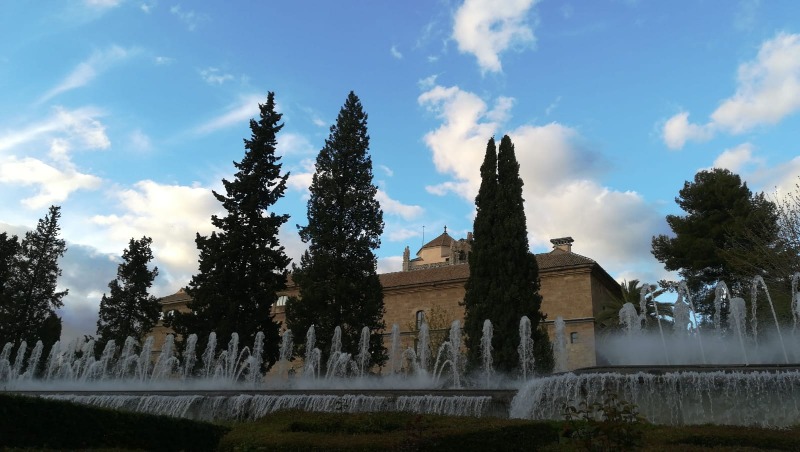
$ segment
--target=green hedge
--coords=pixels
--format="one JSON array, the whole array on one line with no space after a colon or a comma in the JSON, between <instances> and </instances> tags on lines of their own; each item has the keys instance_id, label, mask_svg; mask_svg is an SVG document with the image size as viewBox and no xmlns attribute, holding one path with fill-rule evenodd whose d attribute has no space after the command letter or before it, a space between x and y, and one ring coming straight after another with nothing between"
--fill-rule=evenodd
<instances>
[{"instance_id":1,"label":"green hedge","mask_svg":"<svg viewBox=\"0 0 800 452\"><path fill-rule=\"evenodd\" d=\"M34 397L0 394L0 447L21 448L70 449L97 448L116 448L166 451L173 450L215 450L221 438L229 429L218 425L168 417L118 411Z\"/></svg>"}]
</instances>

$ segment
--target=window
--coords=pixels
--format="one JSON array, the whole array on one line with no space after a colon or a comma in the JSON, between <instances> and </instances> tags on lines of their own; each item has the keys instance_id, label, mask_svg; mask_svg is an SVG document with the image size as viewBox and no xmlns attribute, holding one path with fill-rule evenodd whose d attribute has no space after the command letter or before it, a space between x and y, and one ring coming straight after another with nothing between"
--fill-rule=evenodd
<instances>
[{"instance_id":1,"label":"window","mask_svg":"<svg viewBox=\"0 0 800 452\"><path fill-rule=\"evenodd\" d=\"M423 310L420 310L416 312L415 322L416 326L416 329L418 330L420 329L422 324L425 320L425 314Z\"/></svg>"},{"instance_id":2,"label":"window","mask_svg":"<svg viewBox=\"0 0 800 452\"><path fill-rule=\"evenodd\" d=\"M578 332L571 332L570 335L570 343L573 344L578 343L579 341L579 337Z\"/></svg>"},{"instance_id":3,"label":"window","mask_svg":"<svg viewBox=\"0 0 800 452\"><path fill-rule=\"evenodd\" d=\"M280 296L279 296L276 303L276 306L285 306L288 300L288 296L284 295Z\"/></svg>"}]
</instances>

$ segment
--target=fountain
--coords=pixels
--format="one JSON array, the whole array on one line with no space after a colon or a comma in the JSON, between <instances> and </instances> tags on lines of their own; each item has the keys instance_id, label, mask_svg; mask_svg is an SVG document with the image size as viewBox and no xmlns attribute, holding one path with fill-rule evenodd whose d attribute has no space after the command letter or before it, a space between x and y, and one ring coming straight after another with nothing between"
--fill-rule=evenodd
<instances>
[{"instance_id":1,"label":"fountain","mask_svg":"<svg viewBox=\"0 0 800 452\"><path fill-rule=\"evenodd\" d=\"M643 289L638 317L634 306L627 302L619 312L622 332L605 339L598 347L598 352L610 365L553 375L531 381L522 387L512 402L509 416L518 418L561 419L565 406L602 402L604 394L613 393L623 400L636 404L641 414L651 422L665 424L699 424L708 423L786 427L796 424L800 416L800 368L797 364L800 360L800 337L793 335L788 349L768 290L762 278L758 276L752 279L750 308L751 316L748 328L746 299L732 296L723 281L715 289L713 329L702 332L698 324L700 317L696 311L686 285L682 283L677 286L678 297L673 306L673 332L669 338L661 324L662 315L654 312L659 328L653 333L641 327L648 314ZM756 314L759 303L766 301L774 321L770 331L759 329ZM796 331L797 315L799 272L793 276L791 298ZM725 306L729 311L728 325L724 328L720 313ZM766 295L759 301L758 289Z\"/></svg>"},{"instance_id":2,"label":"fountain","mask_svg":"<svg viewBox=\"0 0 800 452\"><path fill-rule=\"evenodd\" d=\"M414 345L402 349L398 327L391 328L389 355L382 377L374 374L369 347L370 329L362 329L356 356L341 350L341 329L334 330L331 348L324 354L317 346L315 326L306 331L304 360L296 371L291 364L294 335L288 330L281 335L279 359L270 373L262 375L264 335L257 335L253 344L241 344L235 333L224 343L211 333L204 351L197 350L198 336L190 334L180 355L171 335L156 356L151 336L140 345L130 337L120 347L111 340L97 356L93 340L54 345L47 354L39 341L31 347L23 342L15 349L7 343L0 352L0 386L2 390L113 408L207 420L254 419L279 409L293 408L312 411L363 412L389 410L458 415L561 419L565 405L599 402L609 391L635 405L651 422L673 424L712 423L776 426L792 425L800 416L800 371L794 363L800 362L800 292L800 272L793 276L791 298L792 334L783 335L764 279L753 278L749 307L745 298L734 296L722 281L715 289L714 312L708 331L703 331L686 285L679 284L670 329L661 325L667 318L652 311L656 304L648 302L649 291L641 292L639 308L627 302L619 312L621 332L597 342L598 355L609 365L540 377L534 375L532 322L526 317L520 318L518 351L520 363L518 376L499 376L493 369L492 338L496 333L488 320L483 326L479 369L471 374L465 371L460 321L452 322L448 337L437 350L431 350L429 325L422 321ZM568 368L565 319L555 318L553 349L557 371ZM760 326L754 319L757 305L768 304L775 325ZM657 330L646 328L646 318L656 317ZM723 309L728 313L726 322L720 313Z\"/></svg>"}]
</instances>

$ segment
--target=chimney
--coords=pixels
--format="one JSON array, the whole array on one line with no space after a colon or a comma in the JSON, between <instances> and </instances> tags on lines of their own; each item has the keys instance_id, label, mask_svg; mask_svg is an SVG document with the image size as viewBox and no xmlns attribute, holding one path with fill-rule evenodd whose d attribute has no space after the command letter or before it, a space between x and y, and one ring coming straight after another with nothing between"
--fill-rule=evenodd
<instances>
[{"instance_id":1,"label":"chimney","mask_svg":"<svg viewBox=\"0 0 800 452\"><path fill-rule=\"evenodd\" d=\"M572 237L563 237L561 238L552 239L549 241L553 244L554 250L559 250L565 252L571 252L571 248L574 241Z\"/></svg>"}]
</instances>

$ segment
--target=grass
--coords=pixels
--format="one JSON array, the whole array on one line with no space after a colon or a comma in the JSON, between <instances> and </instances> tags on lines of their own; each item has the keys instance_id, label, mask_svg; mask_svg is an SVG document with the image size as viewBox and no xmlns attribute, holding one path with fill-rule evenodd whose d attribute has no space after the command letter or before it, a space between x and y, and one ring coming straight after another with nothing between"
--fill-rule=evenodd
<instances>
[{"instance_id":1,"label":"grass","mask_svg":"<svg viewBox=\"0 0 800 452\"><path fill-rule=\"evenodd\" d=\"M470 418L398 413L354 414L312 413L287 411L275 413L257 421L228 425L232 429L220 440L219 449L226 451L253 451L258 450L281 451L315 450L338 451L471 451L534 451L637 450L604 443L598 440L588 443L569 438L570 424L559 421L550 422L485 418ZM654 451L795 451L800 450L800 427L779 430L748 427L710 425L673 427L643 424L639 450Z\"/></svg>"}]
</instances>

